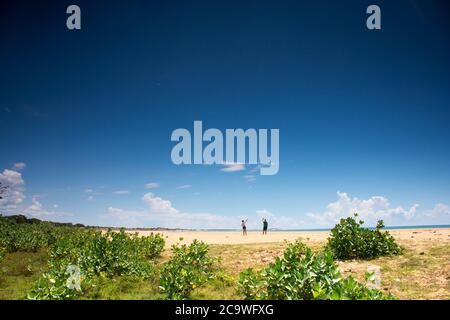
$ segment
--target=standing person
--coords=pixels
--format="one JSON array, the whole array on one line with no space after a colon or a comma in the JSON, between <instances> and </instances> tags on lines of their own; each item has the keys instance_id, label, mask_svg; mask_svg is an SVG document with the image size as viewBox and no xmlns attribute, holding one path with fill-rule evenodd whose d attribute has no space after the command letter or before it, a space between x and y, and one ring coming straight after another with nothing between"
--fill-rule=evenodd
<instances>
[{"instance_id":1,"label":"standing person","mask_svg":"<svg viewBox=\"0 0 450 320\"><path fill-rule=\"evenodd\" d=\"M246 223L248 219L244 220L246 221L242 220L241 223L243 234L243 236L246 236L247 234L247 229L246 231L247 227L246 229Z\"/></svg>"},{"instance_id":2,"label":"standing person","mask_svg":"<svg viewBox=\"0 0 450 320\"><path fill-rule=\"evenodd\" d=\"M268 223L266 219L264 217L263 219L263 235L267 235Z\"/></svg>"}]
</instances>

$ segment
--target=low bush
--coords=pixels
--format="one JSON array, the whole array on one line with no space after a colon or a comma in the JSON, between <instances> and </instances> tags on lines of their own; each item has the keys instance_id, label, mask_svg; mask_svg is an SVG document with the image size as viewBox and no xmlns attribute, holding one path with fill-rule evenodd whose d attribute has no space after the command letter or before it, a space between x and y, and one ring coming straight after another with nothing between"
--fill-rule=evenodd
<instances>
[{"instance_id":1,"label":"low bush","mask_svg":"<svg viewBox=\"0 0 450 320\"><path fill-rule=\"evenodd\" d=\"M69 236L60 237L50 248L49 271L43 274L28 297L30 299L70 299L76 297L91 286L96 277L128 276L140 279L149 279L153 273L153 265L151 260L160 254L164 246L164 239L158 234L140 238L137 234L130 235L123 230L116 232L110 230L105 233L87 229L80 229ZM70 286L72 280L78 283Z\"/></svg>"},{"instance_id":2,"label":"low bush","mask_svg":"<svg viewBox=\"0 0 450 320\"><path fill-rule=\"evenodd\" d=\"M394 238L386 231L381 231L384 225L382 220L378 221L377 226L375 230L371 230L362 226L364 222L362 221L357 222L358 214L355 214L354 217L349 217L341 220L331 231L331 236L328 241L327 246L333 253L334 257L341 260L352 259L372 259L381 256L396 255L402 253L402 249L396 242Z\"/></svg>"},{"instance_id":3,"label":"low bush","mask_svg":"<svg viewBox=\"0 0 450 320\"><path fill-rule=\"evenodd\" d=\"M160 290L165 293L167 299L187 299L192 291L196 288L200 286L213 277L213 263L215 258L208 256L208 245L195 239L188 247L186 244L181 245L177 244L172 246L172 256L170 260L163 265L160 277Z\"/></svg>"},{"instance_id":4,"label":"low bush","mask_svg":"<svg viewBox=\"0 0 450 320\"><path fill-rule=\"evenodd\" d=\"M343 278L334 260L331 252L327 251L318 254L314 254L311 249L298 242L287 247L282 258L277 257L275 261L261 271L255 271L252 269L248 269L240 274L238 285L238 290L246 299L253 300L284 300L349 299L364 299L368 300L377 299L393 299L393 296L384 294L380 291L376 289L369 289L363 284L357 282L351 277Z\"/></svg>"}]
</instances>

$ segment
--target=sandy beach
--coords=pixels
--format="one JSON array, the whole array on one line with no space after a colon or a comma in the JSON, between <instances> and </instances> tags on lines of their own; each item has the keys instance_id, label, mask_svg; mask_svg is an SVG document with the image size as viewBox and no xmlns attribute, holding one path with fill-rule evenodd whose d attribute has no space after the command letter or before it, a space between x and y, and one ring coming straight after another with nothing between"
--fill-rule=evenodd
<instances>
[{"instance_id":1,"label":"sandy beach","mask_svg":"<svg viewBox=\"0 0 450 320\"><path fill-rule=\"evenodd\" d=\"M329 231L309 231L287 232L270 232L264 237L260 231L249 231L247 236L242 236L242 233L238 231L157 231L166 237L166 244L169 246L179 241L179 238L183 238L183 243L190 243L192 240L197 239L210 244L243 244L266 243L276 243L285 241L293 241L300 238L305 242L309 243L320 242L324 242L329 236ZM441 242L443 244L450 244L450 228L419 228L415 229L392 229L388 231L398 240L403 241L408 240ZM142 235L148 235L152 231L137 231Z\"/></svg>"}]
</instances>

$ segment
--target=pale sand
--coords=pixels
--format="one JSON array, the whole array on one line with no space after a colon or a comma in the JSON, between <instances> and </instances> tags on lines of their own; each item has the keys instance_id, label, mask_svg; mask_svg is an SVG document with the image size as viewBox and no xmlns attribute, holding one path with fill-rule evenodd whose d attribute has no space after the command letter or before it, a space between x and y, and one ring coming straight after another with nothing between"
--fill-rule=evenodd
<instances>
[{"instance_id":1,"label":"pale sand","mask_svg":"<svg viewBox=\"0 0 450 320\"><path fill-rule=\"evenodd\" d=\"M165 236L167 247L178 242L181 236L183 239L183 243L189 243L195 239L197 239L209 244L242 244L265 243L283 242L284 240L293 241L300 238L306 242L325 242L330 233L327 231L311 231L289 232L268 232L268 235L263 236L261 232L249 231L247 236L242 236L242 233L237 231L161 231L152 233L159 233ZM396 239L401 240L434 241L445 243L450 245L450 228L419 228L417 229L400 229L388 230ZM152 232L139 230L138 233L142 235L147 235Z\"/></svg>"}]
</instances>

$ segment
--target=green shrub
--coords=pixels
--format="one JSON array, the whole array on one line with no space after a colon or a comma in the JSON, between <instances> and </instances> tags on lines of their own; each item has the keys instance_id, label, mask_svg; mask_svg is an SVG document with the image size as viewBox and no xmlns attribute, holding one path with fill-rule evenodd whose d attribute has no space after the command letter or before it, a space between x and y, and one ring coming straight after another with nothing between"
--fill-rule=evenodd
<instances>
[{"instance_id":1,"label":"green shrub","mask_svg":"<svg viewBox=\"0 0 450 320\"><path fill-rule=\"evenodd\" d=\"M282 258L277 257L276 260L263 270L258 272L251 269L248 269L240 274L238 285L238 290L246 299L253 300L304 300L327 299L392 299L392 296L383 294L381 291L374 289L369 289L364 285L356 281L351 277L343 279L339 270L333 258L332 253L328 251L318 254L314 254L311 249L306 247L298 242L288 246Z\"/></svg>"},{"instance_id":2,"label":"green shrub","mask_svg":"<svg viewBox=\"0 0 450 320\"><path fill-rule=\"evenodd\" d=\"M331 230L331 236L328 241L327 246L333 253L335 258L344 260L347 259L355 259L359 258L364 259L372 259L381 256L394 255L401 254L402 250L400 246L398 246L393 237L387 231L383 232L380 230L384 227L383 220L378 221L376 230L371 230L362 226L364 222L362 221L357 222L356 219L359 215L355 213L354 217L349 217L345 219L341 219L339 223Z\"/></svg>"},{"instance_id":3,"label":"green shrub","mask_svg":"<svg viewBox=\"0 0 450 320\"><path fill-rule=\"evenodd\" d=\"M192 291L197 287L201 286L205 282L213 277L213 266L214 258L208 256L208 245L195 239L188 247L186 244L180 245L173 245L171 249L173 254L170 260L163 265L160 277L160 288L166 295L166 299L187 299Z\"/></svg>"},{"instance_id":4,"label":"green shrub","mask_svg":"<svg viewBox=\"0 0 450 320\"><path fill-rule=\"evenodd\" d=\"M162 252L164 245L164 240L159 234L141 237L136 234L131 235L122 230L116 232L109 230L105 233L88 229L77 229L77 231L57 239L54 244L50 247L49 271L43 274L28 297L30 299L69 299L77 296L90 287L93 281L98 277L130 276L139 279L148 279L153 275L154 269L151 259L155 258ZM67 283L72 274L68 271L69 266L73 266L79 269L80 273L79 280L80 288L70 288Z\"/></svg>"}]
</instances>

